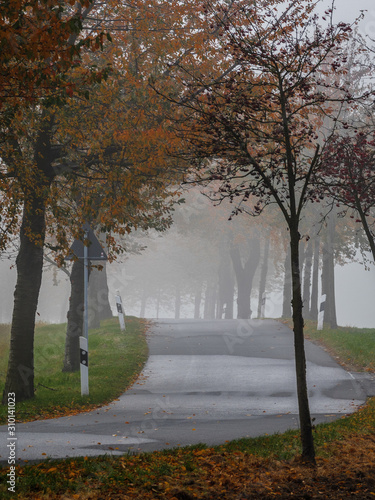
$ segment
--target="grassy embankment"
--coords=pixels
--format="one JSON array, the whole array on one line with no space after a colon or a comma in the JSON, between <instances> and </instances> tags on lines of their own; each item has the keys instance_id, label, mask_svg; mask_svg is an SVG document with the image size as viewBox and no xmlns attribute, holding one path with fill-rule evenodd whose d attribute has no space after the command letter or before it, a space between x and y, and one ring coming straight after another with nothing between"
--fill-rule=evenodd
<instances>
[{"instance_id":1,"label":"grassy embankment","mask_svg":"<svg viewBox=\"0 0 375 500\"><path fill-rule=\"evenodd\" d=\"M38 325L35 334L35 399L17 404L17 419L21 421L32 420L42 418L51 418L62 415L71 414L105 404L117 398L129 385L142 368L147 358L148 351L144 333L147 325L137 318L131 317L126 319L126 333L121 333L117 318L102 322L102 328L89 331L89 354L90 358L89 379L90 396L81 396L79 371L75 373L62 373L66 325ZM0 390L2 395L4 386L7 364L9 340L9 325L0 325ZM0 405L0 423L5 423L7 408Z\"/></svg>"},{"instance_id":2,"label":"grassy embankment","mask_svg":"<svg viewBox=\"0 0 375 500\"><path fill-rule=\"evenodd\" d=\"M375 372L375 329L361 328L339 327L336 329L325 328L319 332L316 328L316 322L310 321L305 321L305 336L310 340L317 343L323 347L342 365L348 370L361 372L362 371Z\"/></svg>"},{"instance_id":3,"label":"grassy embankment","mask_svg":"<svg viewBox=\"0 0 375 500\"><path fill-rule=\"evenodd\" d=\"M0 498L74 499L153 499L190 500L194 498L209 500L269 499L274 498L289 499L294 498L319 499L375 498L375 398L357 413L331 423L317 426L314 431L317 454L317 468L307 468L298 462L300 440L296 431L253 439L242 439L219 447L209 448L204 445L136 456L87 458L45 462L37 465L28 465L17 469L16 495L7 496L5 481L0 487ZM346 328L316 332L313 323L307 323L306 332L312 340L321 342L330 353L352 369L372 371L374 367L375 341L375 331ZM51 373L48 379L43 379L46 385L56 383ZM6 467L0 474L6 480ZM116 346L116 342L108 344Z\"/></svg>"}]
</instances>

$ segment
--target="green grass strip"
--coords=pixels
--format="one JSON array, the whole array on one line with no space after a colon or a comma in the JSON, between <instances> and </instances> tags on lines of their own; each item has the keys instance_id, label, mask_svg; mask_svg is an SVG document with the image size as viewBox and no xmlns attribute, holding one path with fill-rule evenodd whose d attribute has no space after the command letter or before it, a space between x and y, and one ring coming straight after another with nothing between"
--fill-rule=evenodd
<instances>
[{"instance_id":1,"label":"green grass strip","mask_svg":"<svg viewBox=\"0 0 375 500\"><path fill-rule=\"evenodd\" d=\"M80 372L68 373L62 372L65 344L66 324L38 325L35 332L34 362L35 366L35 397L31 400L17 403L17 420L22 421L50 418L66 414L70 414L103 405L112 401L122 394L141 371L147 359L148 351L145 335L147 324L143 321L134 317L127 317L126 322L126 332L121 332L117 318L102 322L102 327L89 331L89 354L90 358L89 375L89 385L90 395L81 397L80 380ZM9 348L9 326L0 325L0 347L2 354L0 362L0 390L2 394L4 388ZM4 424L6 420L7 407L0 405L0 423Z\"/></svg>"},{"instance_id":2,"label":"green grass strip","mask_svg":"<svg viewBox=\"0 0 375 500\"><path fill-rule=\"evenodd\" d=\"M306 320L304 331L306 337L324 347L344 366L354 371L375 371L375 330L366 328L342 327L335 329L331 329L325 325L323 329L318 331L316 321Z\"/></svg>"},{"instance_id":3,"label":"green grass strip","mask_svg":"<svg viewBox=\"0 0 375 500\"><path fill-rule=\"evenodd\" d=\"M202 444L137 455L86 457L61 460L48 460L37 465L33 464L17 467L16 495L9 495L6 484L8 468L0 469L0 498L40 498L59 498L59 495L73 495L65 498L112 498L108 493L113 489L122 494L113 498L130 498L125 493L138 492L142 498L141 491L152 494L156 485L164 481L178 482L182 485L188 485L194 480L198 482L201 474L201 462L199 458L203 453L207 459L220 460L224 457L230 457L233 462L238 454L247 454L266 459L268 464L294 459L300 452L300 443L298 431L292 430L281 434L236 440L224 445L210 448ZM320 424L314 431L317 455L323 461L334 455L337 443L354 436L372 436L375 431L375 397L363 409L352 415L327 424ZM171 498L172 494L163 496L147 496L147 498Z\"/></svg>"}]
</instances>

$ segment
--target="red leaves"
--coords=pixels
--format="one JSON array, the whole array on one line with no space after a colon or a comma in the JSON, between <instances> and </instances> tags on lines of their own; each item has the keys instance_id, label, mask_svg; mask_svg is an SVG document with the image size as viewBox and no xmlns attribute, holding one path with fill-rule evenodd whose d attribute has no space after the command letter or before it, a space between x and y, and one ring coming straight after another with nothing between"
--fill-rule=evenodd
<instances>
[{"instance_id":1,"label":"red leaves","mask_svg":"<svg viewBox=\"0 0 375 500\"><path fill-rule=\"evenodd\" d=\"M375 140L372 134L368 135L362 132L357 132L355 136L333 136L327 144L321 163L318 182L322 184L324 190L339 202L347 206L356 210L362 207L365 212L375 203L375 188L374 184L375 176ZM344 124L344 128L349 128L348 124Z\"/></svg>"}]
</instances>

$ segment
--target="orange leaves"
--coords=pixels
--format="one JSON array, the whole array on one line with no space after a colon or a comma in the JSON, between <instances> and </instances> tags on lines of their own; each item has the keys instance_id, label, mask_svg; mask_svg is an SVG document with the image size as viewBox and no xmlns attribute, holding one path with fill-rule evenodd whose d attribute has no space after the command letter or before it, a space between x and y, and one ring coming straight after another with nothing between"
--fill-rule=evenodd
<instances>
[{"instance_id":1,"label":"orange leaves","mask_svg":"<svg viewBox=\"0 0 375 500\"><path fill-rule=\"evenodd\" d=\"M373 469L375 458L375 443L372 435L348 436L344 441L331 442L331 455L327 458L317 458L317 468L307 467L296 458L289 461L281 461L271 457L261 458L239 450L232 451L222 448L183 449L167 452L109 458L88 458L30 465L17 469L19 494L24 498L59 499L63 490L67 498L74 498L78 491L79 497L93 500L101 498L148 500L156 498L167 500L186 498L218 498L225 500L236 498L279 498L285 500L293 498L318 498L336 500L347 498L370 498L374 496L375 477ZM8 471L5 467L1 474L5 477ZM28 489L33 480L32 494Z\"/></svg>"},{"instance_id":2,"label":"orange leaves","mask_svg":"<svg viewBox=\"0 0 375 500\"><path fill-rule=\"evenodd\" d=\"M49 107L32 107L23 113L22 120L13 119L11 145L15 142L20 147L9 154L8 173L11 161L18 165L21 157L29 159L26 167L27 181L18 168L15 174L23 187L35 188L48 208L47 227L54 246L64 252L70 237L75 236L84 220L90 220L104 231L112 231L121 235L138 227L163 229L169 224L168 213L174 192L172 186L178 184L187 165L177 158L182 142L173 132L174 126L171 106L151 89L149 81L162 81L163 87L175 92L180 91L175 81L166 77L177 62L188 56L194 61L204 62L205 48L202 41L207 40L206 21L198 14L196 1L181 2L135 1L130 4L111 2L97 7L95 2L84 2L91 9L90 18L101 15L104 28L113 31L103 54L91 53L103 47L104 36L92 27L91 38L80 39L81 21L90 25L90 19L80 19L75 15L77 3L64 4L67 10L62 13L52 0L46 0L38 12L39 3L33 0L26 5L23 26L15 27L18 14L26 4L22 1L9 3L8 18L15 22L2 34L4 43L16 43L18 34L21 38L11 58L3 62L15 84L11 90L22 88L19 97L36 99L56 93L60 99L48 101ZM36 174L46 175L51 183L29 182L28 170L34 171L30 157L37 163ZM114 252L118 251L119 242L112 239ZM80 40L76 47L69 45L76 38ZM21 205L24 197L20 192L17 199ZM0 76L0 100L3 83ZM0 20L6 26L4 15ZM80 55L80 47L86 48Z\"/></svg>"},{"instance_id":3,"label":"orange leaves","mask_svg":"<svg viewBox=\"0 0 375 500\"><path fill-rule=\"evenodd\" d=\"M47 0L41 3L35 0L27 1L21 0L11 1L2 6L0 17L0 46L1 50L0 63L1 67L0 78L0 107L6 103L13 104L29 104L41 98L51 97L55 98L65 87L65 78L68 70L77 64L80 50L83 45L94 49L102 44L102 34L98 34L93 40L85 35L76 43L82 28L82 17L81 6L75 2L68 2L72 5L61 3L57 5L53 0Z\"/></svg>"}]
</instances>

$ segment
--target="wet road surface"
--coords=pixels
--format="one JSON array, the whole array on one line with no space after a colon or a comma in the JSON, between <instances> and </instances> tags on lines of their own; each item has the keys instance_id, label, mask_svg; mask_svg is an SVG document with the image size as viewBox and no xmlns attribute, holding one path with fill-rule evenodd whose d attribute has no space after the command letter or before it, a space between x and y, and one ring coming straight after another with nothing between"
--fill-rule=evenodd
<instances>
[{"instance_id":1,"label":"wet road surface","mask_svg":"<svg viewBox=\"0 0 375 500\"><path fill-rule=\"evenodd\" d=\"M298 415L294 361L293 334L289 328L276 321L268 320L157 320L148 333L149 358L141 375L129 390L113 403L100 409L69 417L17 424L16 433L16 456L19 461L107 454L117 455L129 452L147 451L199 443L216 444L243 437L270 434L298 427ZM307 372L311 414L315 419L314 423L333 420L356 410L372 393L373 382L370 375L349 373L339 366L323 349L306 341ZM7 428L3 425L0 429L1 444L0 461L7 459Z\"/></svg>"}]
</instances>

